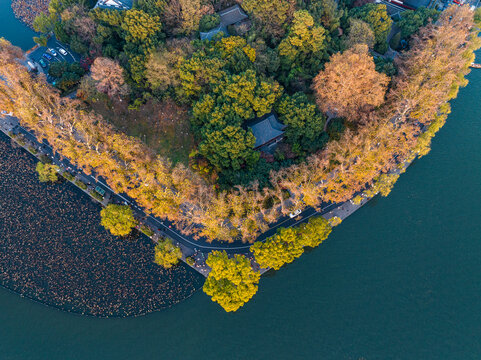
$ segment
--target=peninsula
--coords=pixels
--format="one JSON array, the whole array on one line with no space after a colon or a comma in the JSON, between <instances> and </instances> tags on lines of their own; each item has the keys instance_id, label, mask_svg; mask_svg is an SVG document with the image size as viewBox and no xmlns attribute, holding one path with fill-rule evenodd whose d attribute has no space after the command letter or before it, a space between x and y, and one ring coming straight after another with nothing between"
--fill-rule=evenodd
<instances>
[{"instance_id":1,"label":"peninsula","mask_svg":"<svg viewBox=\"0 0 481 360\"><path fill-rule=\"evenodd\" d=\"M25 54L5 40L0 40L0 107L4 113L1 129L50 164L37 167L42 180L54 180L57 171L102 203L102 224L115 235L125 236L135 227L157 242L153 261L169 269L181 259L207 277L203 290L227 311L236 311L255 295L262 271L277 269L301 256L306 248L317 247L342 220L377 194L388 195L399 176L416 157L427 155L432 137L442 127L449 112L449 100L455 98L474 59L474 51L479 47L478 32L480 13L474 6L431 3L429 8L354 1L317 0L304 2L243 0L239 5L221 1L175 0L101 1L50 1L49 12L38 15L33 22L38 46Z\"/></svg>"}]
</instances>

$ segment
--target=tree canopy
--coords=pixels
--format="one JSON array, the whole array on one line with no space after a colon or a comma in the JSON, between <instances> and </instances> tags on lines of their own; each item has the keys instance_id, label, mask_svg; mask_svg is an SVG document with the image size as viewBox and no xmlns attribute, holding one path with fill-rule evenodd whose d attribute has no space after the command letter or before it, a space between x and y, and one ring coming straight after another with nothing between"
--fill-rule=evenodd
<instances>
[{"instance_id":1,"label":"tree canopy","mask_svg":"<svg viewBox=\"0 0 481 360\"><path fill-rule=\"evenodd\" d=\"M131 231L137 224L137 222L134 218L132 209L128 206L123 205L109 204L105 208L101 210L101 224L114 235L119 236L124 236L128 235Z\"/></svg>"},{"instance_id":2,"label":"tree canopy","mask_svg":"<svg viewBox=\"0 0 481 360\"><path fill-rule=\"evenodd\" d=\"M38 162L36 166L36 170L38 174L40 183L41 182L54 182L58 181L58 173L59 167L56 165L47 163L39 162Z\"/></svg>"},{"instance_id":3,"label":"tree canopy","mask_svg":"<svg viewBox=\"0 0 481 360\"><path fill-rule=\"evenodd\" d=\"M376 72L373 59L369 53L366 45L356 45L355 49L350 49L341 54L334 54L331 58L330 62L326 64L325 69L318 74L314 80L313 85L318 105L324 112L330 112L342 117L347 117L352 120L358 119L361 111L378 106L383 103L389 79L386 75Z\"/></svg>"},{"instance_id":4,"label":"tree canopy","mask_svg":"<svg viewBox=\"0 0 481 360\"><path fill-rule=\"evenodd\" d=\"M236 311L253 297L257 291L260 278L260 273L253 271L250 264L249 260L243 256L237 254L229 258L226 252L213 251L209 255L206 263L211 269L203 287L203 291L208 295L212 297L212 301L219 303L227 312Z\"/></svg>"},{"instance_id":5,"label":"tree canopy","mask_svg":"<svg viewBox=\"0 0 481 360\"><path fill-rule=\"evenodd\" d=\"M158 241L155 247L154 262L159 265L167 269L177 264L182 256L182 252L180 248L174 245L170 239L165 238Z\"/></svg>"}]
</instances>

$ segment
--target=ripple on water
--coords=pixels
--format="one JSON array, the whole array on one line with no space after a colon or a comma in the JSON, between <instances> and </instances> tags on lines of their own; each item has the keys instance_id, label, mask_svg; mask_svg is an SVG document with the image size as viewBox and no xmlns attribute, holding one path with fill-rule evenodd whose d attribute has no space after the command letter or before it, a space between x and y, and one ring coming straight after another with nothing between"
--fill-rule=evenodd
<instances>
[{"instance_id":1,"label":"ripple on water","mask_svg":"<svg viewBox=\"0 0 481 360\"><path fill-rule=\"evenodd\" d=\"M126 316L142 314L168 307L192 295L202 285L203 277L182 264L168 271L153 263L153 243L143 235L132 236L128 241L111 235L100 226L100 207L72 185L67 183L45 185L38 182L35 170L36 160L24 150L12 147L9 139L0 132L0 284L22 295L64 310L98 316Z\"/></svg>"}]
</instances>

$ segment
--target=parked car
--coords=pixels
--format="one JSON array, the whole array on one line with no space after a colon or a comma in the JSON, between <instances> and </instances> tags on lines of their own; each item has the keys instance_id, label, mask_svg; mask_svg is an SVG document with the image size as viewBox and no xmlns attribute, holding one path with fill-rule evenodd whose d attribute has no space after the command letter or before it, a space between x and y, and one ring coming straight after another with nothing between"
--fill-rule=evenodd
<instances>
[{"instance_id":1,"label":"parked car","mask_svg":"<svg viewBox=\"0 0 481 360\"><path fill-rule=\"evenodd\" d=\"M295 210L289 214L290 219L291 218L294 218L302 213L302 210L301 209L297 209Z\"/></svg>"},{"instance_id":2,"label":"parked car","mask_svg":"<svg viewBox=\"0 0 481 360\"><path fill-rule=\"evenodd\" d=\"M58 48L58 50L60 53L60 54L64 55L64 56L68 54L67 51L62 48Z\"/></svg>"},{"instance_id":3,"label":"parked car","mask_svg":"<svg viewBox=\"0 0 481 360\"><path fill-rule=\"evenodd\" d=\"M52 48L49 48L48 50L53 56L57 56L57 52Z\"/></svg>"},{"instance_id":4,"label":"parked car","mask_svg":"<svg viewBox=\"0 0 481 360\"><path fill-rule=\"evenodd\" d=\"M44 53L42 56L48 60L50 60L48 61L52 60L52 56L48 55L50 54Z\"/></svg>"},{"instance_id":5,"label":"parked car","mask_svg":"<svg viewBox=\"0 0 481 360\"><path fill-rule=\"evenodd\" d=\"M40 58L39 63L43 68L46 68L47 66L46 62L42 59L41 60Z\"/></svg>"}]
</instances>

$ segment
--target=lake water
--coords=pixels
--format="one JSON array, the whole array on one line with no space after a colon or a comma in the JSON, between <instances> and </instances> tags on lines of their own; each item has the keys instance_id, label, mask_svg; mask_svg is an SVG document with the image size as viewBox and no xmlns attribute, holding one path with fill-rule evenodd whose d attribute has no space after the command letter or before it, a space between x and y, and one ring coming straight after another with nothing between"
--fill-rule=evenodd
<instances>
[{"instance_id":1,"label":"lake water","mask_svg":"<svg viewBox=\"0 0 481 360\"><path fill-rule=\"evenodd\" d=\"M259 291L252 301L235 314L227 314L200 292L173 308L136 318L118 319L100 319L77 316L49 308L0 289L0 359L11 359L299 359L481 359L481 123L480 118L481 70L474 70L469 77L470 85L461 91L446 125L436 137L429 155L415 162L400 179L389 197L376 199L348 219L332 233L329 239L321 246L275 274L262 279ZM13 31L11 41L20 43L23 33ZM14 23L3 22L0 26L0 35L7 34L3 27Z\"/></svg>"}]
</instances>

